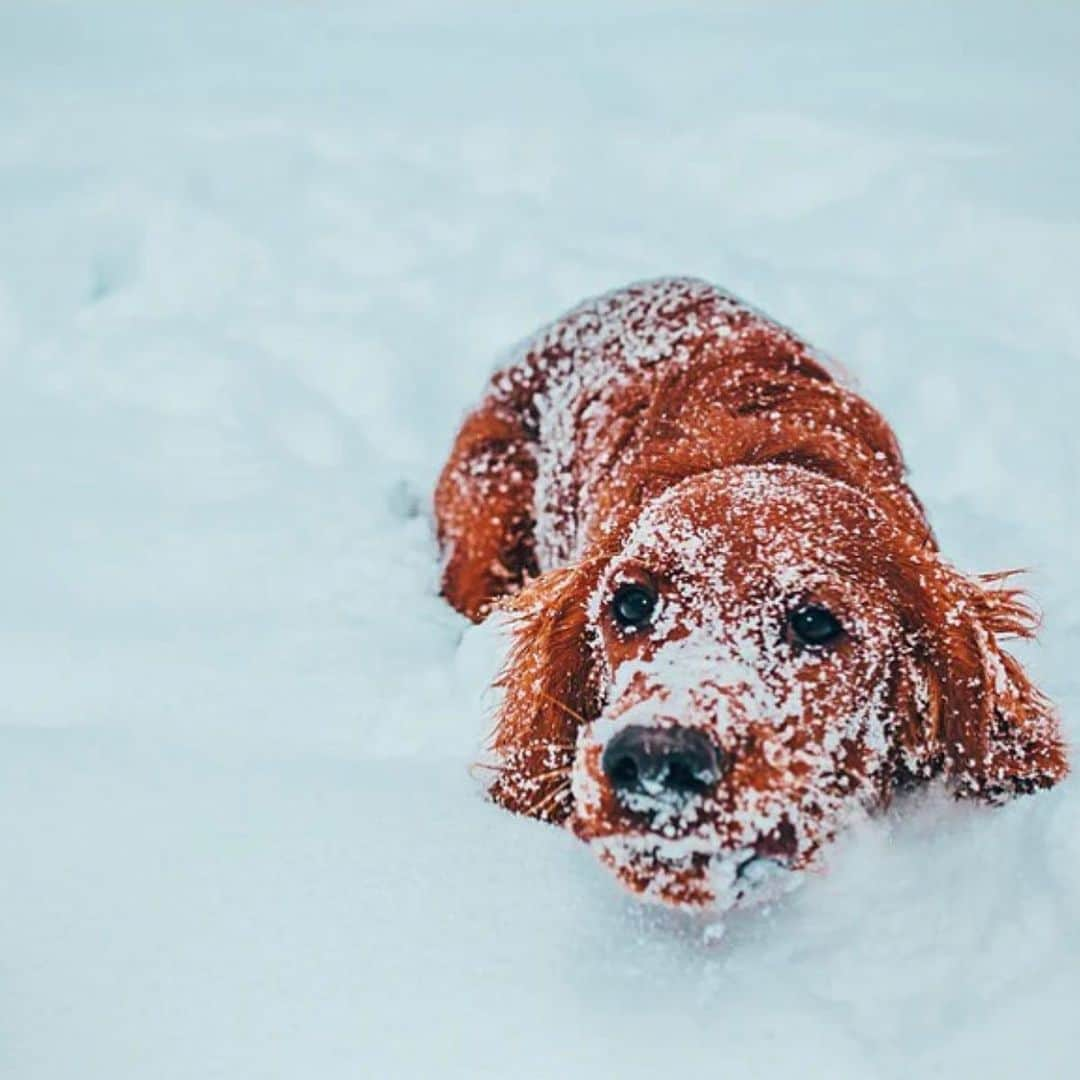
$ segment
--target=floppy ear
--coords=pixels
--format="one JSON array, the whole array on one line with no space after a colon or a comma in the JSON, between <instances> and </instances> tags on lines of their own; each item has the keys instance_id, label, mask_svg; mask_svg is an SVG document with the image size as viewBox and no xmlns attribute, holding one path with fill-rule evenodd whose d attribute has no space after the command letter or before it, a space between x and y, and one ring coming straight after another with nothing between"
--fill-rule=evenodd
<instances>
[{"instance_id":1,"label":"floppy ear","mask_svg":"<svg viewBox=\"0 0 1080 1080\"><path fill-rule=\"evenodd\" d=\"M563 822L571 811L570 776L578 729L597 715L598 703L587 604L601 571L602 560L594 559L576 566L550 571L533 580L519 593L503 602L500 609L510 615L513 641L506 663L495 685L504 691L490 745L497 759L496 777L488 792L494 800L510 810L554 822Z\"/></svg>"},{"instance_id":2,"label":"floppy ear","mask_svg":"<svg viewBox=\"0 0 1080 1080\"><path fill-rule=\"evenodd\" d=\"M1053 706L1029 678L1021 664L1001 646L1001 637L1033 638L1039 622L1022 591L1002 584L1013 572L966 577L934 558L935 566L922 581L930 593L922 665L925 681L925 721L941 768L960 793L994 801L1052 786L1067 775L1068 765L1060 725Z\"/></svg>"}]
</instances>

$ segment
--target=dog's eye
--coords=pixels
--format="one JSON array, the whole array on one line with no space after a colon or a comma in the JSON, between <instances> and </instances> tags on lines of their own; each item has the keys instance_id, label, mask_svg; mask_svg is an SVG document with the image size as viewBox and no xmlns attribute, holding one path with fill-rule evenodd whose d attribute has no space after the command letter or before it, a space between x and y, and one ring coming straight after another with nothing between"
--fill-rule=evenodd
<instances>
[{"instance_id":1,"label":"dog's eye","mask_svg":"<svg viewBox=\"0 0 1080 1080\"><path fill-rule=\"evenodd\" d=\"M644 586L633 584L619 586L614 595L611 604L612 615L619 625L628 628L638 628L648 623L656 606L656 595Z\"/></svg>"},{"instance_id":2,"label":"dog's eye","mask_svg":"<svg viewBox=\"0 0 1080 1080\"><path fill-rule=\"evenodd\" d=\"M789 615L788 623L790 636L797 643L810 646L820 646L829 644L840 638L844 633L843 627L833 614L823 607L812 605L808 605L796 610Z\"/></svg>"}]
</instances>

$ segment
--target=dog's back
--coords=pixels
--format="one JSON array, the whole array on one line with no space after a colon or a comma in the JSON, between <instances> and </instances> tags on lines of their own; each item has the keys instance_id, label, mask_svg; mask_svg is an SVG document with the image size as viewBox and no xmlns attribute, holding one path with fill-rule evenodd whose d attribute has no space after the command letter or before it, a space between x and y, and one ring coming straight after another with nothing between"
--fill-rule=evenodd
<instances>
[{"instance_id":1,"label":"dog's back","mask_svg":"<svg viewBox=\"0 0 1080 1080\"><path fill-rule=\"evenodd\" d=\"M661 279L625 288L586 302L544 329L522 347L518 358L493 376L486 396L461 429L436 491L436 517L445 559L443 590L453 605L474 619L482 616L493 601L516 590L529 576L581 559L595 545L614 541L644 501L685 476L730 464L795 461L868 490L928 533L920 508L903 481L903 461L888 425L863 399L834 380L819 358L791 332L720 289L694 279Z\"/></svg>"}]
</instances>

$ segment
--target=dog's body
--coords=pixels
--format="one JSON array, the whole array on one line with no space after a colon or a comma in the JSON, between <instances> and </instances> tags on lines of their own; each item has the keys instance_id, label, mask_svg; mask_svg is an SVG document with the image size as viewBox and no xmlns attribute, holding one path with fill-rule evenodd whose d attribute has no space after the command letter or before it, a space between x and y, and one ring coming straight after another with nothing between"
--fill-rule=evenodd
<instances>
[{"instance_id":1,"label":"dog's body","mask_svg":"<svg viewBox=\"0 0 1080 1080\"><path fill-rule=\"evenodd\" d=\"M1057 782L1067 769L1056 718L995 635L1032 633L1032 620L1018 593L961 575L941 560L921 507L904 482L902 457L889 426L863 399L839 384L796 336L706 283L675 279L634 286L587 303L543 331L492 382L484 402L463 426L435 493L446 597L463 613L478 620L498 601L516 615L516 644L501 680L505 693L493 742L499 766L491 794L508 808L572 825L634 890L677 904L734 903L752 891L765 866L800 871L853 812L886 805L896 787L943 775L961 792L993 799Z\"/></svg>"}]
</instances>

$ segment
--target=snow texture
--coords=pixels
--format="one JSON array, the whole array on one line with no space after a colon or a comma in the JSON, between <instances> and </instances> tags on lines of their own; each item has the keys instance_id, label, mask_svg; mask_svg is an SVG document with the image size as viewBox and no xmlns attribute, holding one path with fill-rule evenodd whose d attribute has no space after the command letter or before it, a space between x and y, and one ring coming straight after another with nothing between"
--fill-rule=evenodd
<instances>
[{"instance_id":1,"label":"snow texture","mask_svg":"<svg viewBox=\"0 0 1080 1080\"><path fill-rule=\"evenodd\" d=\"M33 4L0 7L0 430L4 443L0 772L0 1062L12 1078L471 1076L1004 1077L1073 1075L1080 985L1080 799L1075 782L995 811L926 798L899 816L861 826L836 853L830 873L719 928L634 903L571 835L489 807L469 773L486 724L483 695L502 648L495 627L470 628L438 599L428 494L453 434L502 350L587 296L667 272L694 274L743 296L840 361L896 428L946 554L969 571L1025 566L1046 618L1040 643L1019 651L1077 736L1080 641L1080 434L1078 9L1072 5L659 4Z\"/></svg>"}]
</instances>

